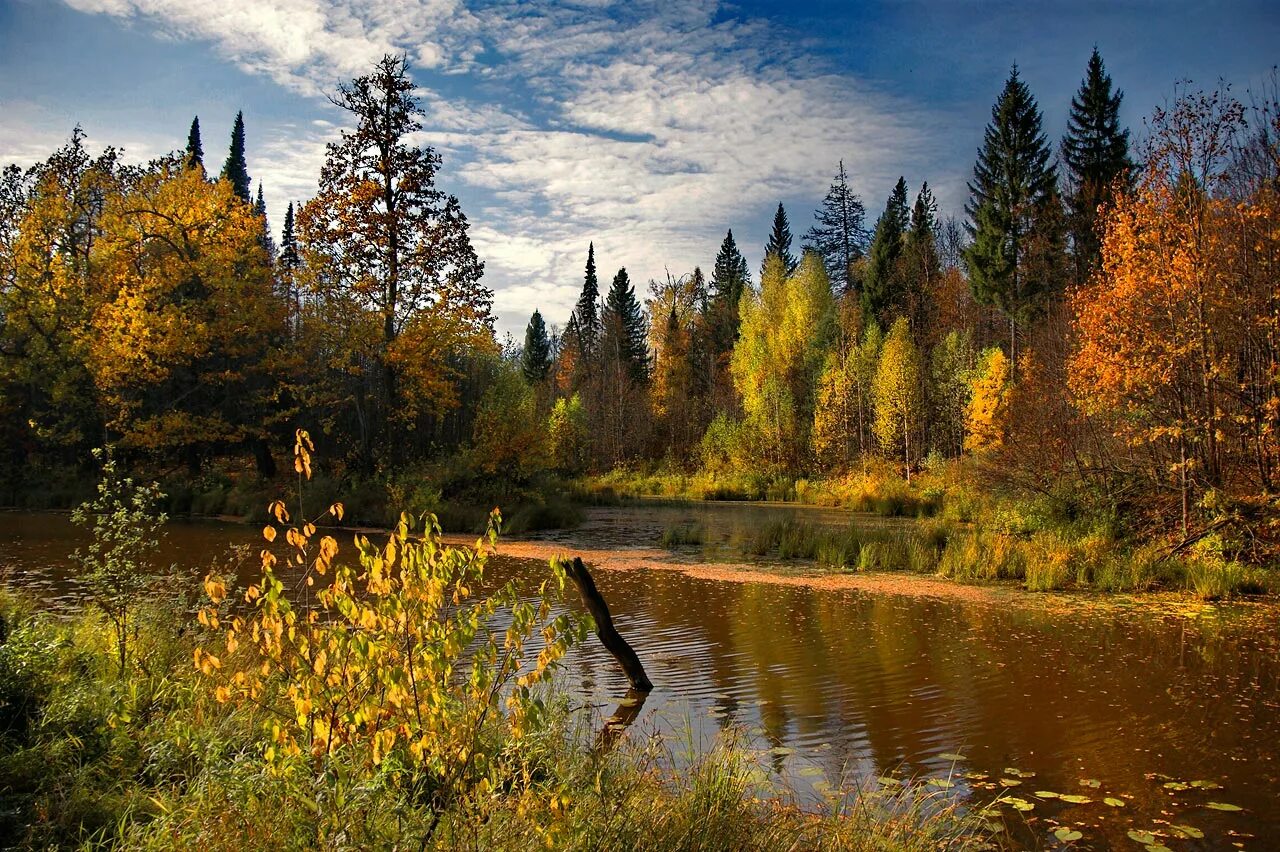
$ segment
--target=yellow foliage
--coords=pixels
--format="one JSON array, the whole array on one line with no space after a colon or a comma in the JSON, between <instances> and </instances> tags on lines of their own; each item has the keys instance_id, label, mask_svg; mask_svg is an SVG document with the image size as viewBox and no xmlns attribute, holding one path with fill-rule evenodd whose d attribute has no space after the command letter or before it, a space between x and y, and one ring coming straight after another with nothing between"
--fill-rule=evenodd
<instances>
[{"instance_id":1,"label":"yellow foliage","mask_svg":"<svg viewBox=\"0 0 1280 852\"><path fill-rule=\"evenodd\" d=\"M977 452L999 448L1004 443L1008 429L1008 414L1011 388L1009 359L998 346L985 351L973 384L966 420L965 450Z\"/></svg>"}]
</instances>

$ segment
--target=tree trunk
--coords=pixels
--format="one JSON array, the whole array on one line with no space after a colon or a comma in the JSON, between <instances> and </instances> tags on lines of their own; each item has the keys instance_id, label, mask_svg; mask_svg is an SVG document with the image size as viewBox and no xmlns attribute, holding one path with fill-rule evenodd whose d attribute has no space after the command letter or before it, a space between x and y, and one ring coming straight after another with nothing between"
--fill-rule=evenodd
<instances>
[{"instance_id":1,"label":"tree trunk","mask_svg":"<svg viewBox=\"0 0 1280 852\"><path fill-rule=\"evenodd\" d=\"M565 565L566 571L577 587L583 602L596 624L596 633L603 645L621 666L633 689L642 693L652 692L653 687L637 654L615 628L608 605L597 589L593 579L581 559L576 557L571 562Z\"/></svg>"}]
</instances>

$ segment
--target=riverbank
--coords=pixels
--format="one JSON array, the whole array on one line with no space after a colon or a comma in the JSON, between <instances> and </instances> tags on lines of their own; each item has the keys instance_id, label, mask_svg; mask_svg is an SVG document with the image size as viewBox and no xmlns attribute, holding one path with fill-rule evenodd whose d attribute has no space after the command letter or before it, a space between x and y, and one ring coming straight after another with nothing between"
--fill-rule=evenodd
<instances>
[{"instance_id":1,"label":"riverbank","mask_svg":"<svg viewBox=\"0 0 1280 852\"><path fill-rule=\"evenodd\" d=\"M944 577L964 583L1012 581L1033 592L1086 591L1113 593L1187 592L1205 601L1280 594L1280 569L1246 537L1235 536L1229 520L1176 542L1142 531L1138 520L1110 501L1087 493L1023 493L985 484L973 464L957 460L925 470L906 481L886 465L873 463L842 477L818 480L780 476L617 470L576 482L577 493L603 503L629 499L690 500L713 499L745 504L775 503L843 509L857 519L844 531L806 524L801 520L761 527L728 544L743 561L806 559L834 573L891 571ZM705 532L695 523L664 529L661 543L676 550L705 545ZM905 525L895 530L875 529L869 518L903 519Z\"/></svg>"}]
</instances>

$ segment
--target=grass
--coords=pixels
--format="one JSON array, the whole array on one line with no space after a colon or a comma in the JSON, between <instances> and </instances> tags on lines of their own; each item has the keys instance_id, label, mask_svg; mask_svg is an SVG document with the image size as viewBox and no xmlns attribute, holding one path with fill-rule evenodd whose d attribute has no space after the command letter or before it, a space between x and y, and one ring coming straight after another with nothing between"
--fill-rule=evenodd
<instances>
[{"instance_id":1,"label":"grass","mask_svg":"<svg viewBox=\"0 0 1280 852\"><path fill-rule=\"evenodd\" d=\"M549 691L546 717L522 739L500 747L519 769L498 787L472 788L447 801L432 801L405 766L387 760L375 774L353 784L339 764L322 775L290 779L271 770L257 745L271 708L220 704L190 661L200 631L188 609L172 601L152 601L140 622L133 665L123 679L116 676L109 633L92 614L56 621L0 588L0 617L5 627L0 645L0 838L22 848L64 848L236 850L303 848L535 849L778 850L791 849L910 850L971 848L979 827L952 806L911 788L891 794L844 792L818 811L802 808L786 794L764 783L761 759L731 735L704 749L684 752L662 738L625 738L619 748L603 754L593 746L600 721Z\"/></svg>"}]
</instances>

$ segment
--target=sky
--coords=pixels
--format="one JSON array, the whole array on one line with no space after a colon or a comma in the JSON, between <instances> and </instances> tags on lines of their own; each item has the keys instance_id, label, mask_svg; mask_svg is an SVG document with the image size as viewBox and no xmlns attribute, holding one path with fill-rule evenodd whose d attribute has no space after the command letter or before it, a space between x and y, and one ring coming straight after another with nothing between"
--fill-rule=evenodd
<instances>
[{"instance_id":1,"label":"sky","mask_svg":"<svg viewBox=\"0 0 1280 852\"><path fill-rule=\"evenodd\" d=\"M784 203L798 244L842 159L873 223L900 174L914 196L922 180L933 188L943 214L961 215L973 162L993 102L1015 62L1044 112L1045 131L1056 141L1094 45L1124 96L1122 118L1140 138L1143 119L1185 79L1208 88L1225 79L1240 98L1267 83L1280 54L1280 3L1195 0L1055 0L918 2L647 0L0 0L0 163L32 164L59 146L80 123L91 147L122 146L127 159L141 161L184 146L191 117L199 115L208 166L220 167L237 110L246 116L248 172L263 185L270 219L277 232L287 204L313 195L325 148L348 119L324 97L388 52L407 55L425 114L423 140L444 155L440 186L459 197L494 295L499 332L520 336L533 309L562 327L580 290L588 243L593 241L603 279L625 265L642 298L650 280L710 267L729 227L753 270L758 269L776 204Z\"/></svg>"}]
</instances>

